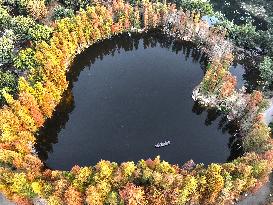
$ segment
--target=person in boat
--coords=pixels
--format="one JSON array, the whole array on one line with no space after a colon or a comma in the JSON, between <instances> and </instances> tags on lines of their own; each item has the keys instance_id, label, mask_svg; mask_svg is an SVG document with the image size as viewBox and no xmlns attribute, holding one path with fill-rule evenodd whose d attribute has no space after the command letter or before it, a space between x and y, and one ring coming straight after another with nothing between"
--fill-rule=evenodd
<instances>
[{"instance_id":1,"label":"person in boat","mask_svg":"<svg viewBox=\"0 0 273 205\"><path fill-rule=\"evenodd\" d=\"M166 146L170 144L170 141L164 141L166 142L161 142L156 144L155 147L157 147L157 148Z\"/></svg>"}]
</instances>

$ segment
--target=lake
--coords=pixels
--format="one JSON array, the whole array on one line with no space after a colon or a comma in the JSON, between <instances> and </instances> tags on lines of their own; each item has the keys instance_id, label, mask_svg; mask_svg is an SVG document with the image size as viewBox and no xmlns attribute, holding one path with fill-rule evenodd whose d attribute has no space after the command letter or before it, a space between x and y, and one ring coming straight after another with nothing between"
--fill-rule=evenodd
<instances>
[{"instance_id":1,"label":"lake","mask_svg":"<svg viewBox=\"0 0 273 205\"><path fill-rule=\"evenodd\" d=\"M137 161L141 159L153 158L160 155L161 159L171 163L181 165L191 159L198 163L226 162L235 158L241 154L240 141L233 136L236 131L235 126L231 125L222 114L214 110L206 110L193 101L191 97L193 89L200 83L206 71L207 58L204 54L190 43L174 41L158 32L151 32L139 35L120 35L96 44L92 46L83 53L77 56L68 75L70 85L52 118L48 120L37 136L38 140L36 149L41 159L45 162L46 166L53 169L68 170L75 164L82 166L94 165L102 159L120 163L124 161ZM155 143L171 140L171 144L162 148L155 148Z\"/></svg>"}]
</instances>

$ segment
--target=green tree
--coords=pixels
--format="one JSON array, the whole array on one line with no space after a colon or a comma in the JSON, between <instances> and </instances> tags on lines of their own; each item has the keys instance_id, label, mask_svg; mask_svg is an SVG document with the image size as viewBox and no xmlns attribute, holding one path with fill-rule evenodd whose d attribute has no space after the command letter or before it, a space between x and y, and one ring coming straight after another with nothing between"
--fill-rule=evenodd
<instances>
[{"instance_id":1,"label":"green tree","mask_svg":"<svg viewBox=\"0 0 273 205\"><path fill-rule=\"evenodd\" d=\"M262 80L261 84L267 87L271 85L273 82L273 62L272 58L271 58L267 56L266 56L262 62L261 62L259 66L260 76Z\"/></svg>"},{"instance_id":2,"label":"green tree","mask_svg":"<svg viewBox=\"0 0 273 205\"><path fill-rule=\"evenodd\" d=\"M4 64L11 63L14 56L14 47L16 37L15 36L12 30L5 30L5 31L2 37L0 37L0 66Z\"/></svg>"}]
</instances>

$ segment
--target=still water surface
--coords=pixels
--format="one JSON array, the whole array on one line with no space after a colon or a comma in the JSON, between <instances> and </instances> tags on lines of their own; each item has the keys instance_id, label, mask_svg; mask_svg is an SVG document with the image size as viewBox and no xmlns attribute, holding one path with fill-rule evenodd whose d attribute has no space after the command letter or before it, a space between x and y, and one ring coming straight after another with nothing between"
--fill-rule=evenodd
<instances>
[{"instance_id":1,"label":"still water surface","mask_svg":"<svg viewBox=\"0 0 273 205\"><path fill-rule=\"evenodd\" d=\"M206 58L198 49L189 44L181 42L174 42L170 39L160 34L150 34L132 36L124 35L96 44L77 57L68 76L71 83L69 88L54 115L46 124L39 134L37 148L40 157L48 167L55 169L69 170L74 164L82 165L93 165L102 159L119 162L153 158L160 154L161 159L180 165L191 159L199 163L224 162L235 157L240 153L236 151L239 147L235 138L230 138L233 129L220 114L213 110L207 111L195 103L191 98L192 90L200 83L205 71ZM170 139L171 145L158 149L154 148L154 144Z\"/></svg>"}]
</instances>

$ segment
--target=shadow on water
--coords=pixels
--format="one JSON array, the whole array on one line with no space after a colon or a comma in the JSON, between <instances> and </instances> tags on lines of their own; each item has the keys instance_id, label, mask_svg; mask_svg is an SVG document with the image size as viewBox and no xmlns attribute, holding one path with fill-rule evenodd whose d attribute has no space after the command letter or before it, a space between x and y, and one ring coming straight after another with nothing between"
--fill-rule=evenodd
<instances>
[{"instance_id":1,"label":"shadow on water","mask_svg":"<svg viewBox=\"0 0 273 205\"><path fill-rule=\"evenodd\" d=\"M242 146L242 140L240 136L238 136L238 125L233 121L229 121L225 115L218 110L214 109L207 109L199 105L198 102L195 102L193 108L192 107L192 112L198 115L200 115L205 112L206 116L204 123L207 127L208 126L212 125L216 120L218 122L218 126L217 129L222 131L220 132L224 133L228 133L230 136L228 144L228 148L230 149L230 155L227 159L226 161L229 162L243 155L244 152Z\"/></svg>"},{"instance_id":2,"label":"shadow on water","mask_svg":"<svg viewBox=\"0 0 273 205\"><path fill-rule=\"evenodd\" d=\"M247 93L251 93L255 90L259 90L260 84L258 83L260 79L260 74L258 69L256 68L258 67L253 66L248 63L240 62L233 62L235 63L231 66L229 71L230 71L232 75L236 77L237 83L236 87L238 90L240 89L244 86L246 90Z\"/></svg>"},{"instance_id":3,"label":"shadow on water","mask_svg":"<svg viewBox=\"0 0 273 205\"><path fill-rule=\"evenodd\" d=\"M206 55L197 48L190 42L174 41L171 37L167 37L157 30L154 30L144 34L131 34L131 36L124 34L107 39L102 42L97 43L93 45L78 56L75 59L73 63L73 69L71 69L67 76L68 80L72 83L77 81L81 71L83 70L85 66L89 66L90 64L94 64L98 59L103 60L104 57L108 55L114 56L114 55L123 51L127 52L136 50L140 47L140 42L142 39L144 49L157 47L164 48L176 53L183 52L186 61L190 59L193 60L193 63L200 63L201 69L205 71L207 63Z\"/></svg>"},{"instance_id":4,"label":"shadow on water","mask_svg":"<svg viewBox=\"0 0 273 205\"><path fill-rule=\"evenodd\" d=\"M152 158L158 155L163 159L176 164L180 164L192 159L198 163L208 164L212 162L223 162L232 160L243 154L240 139L236 135L236 125L227 121L226 117L216 110L207 110L191 100L191 93L194 87L199 84L205 72L206 63L206 56L190 43L174 41L158 32L153 32L145 34L129 36L126 34L95 44L76 58L68 75L70 83L69 89L64 93L61 103L57 107L52 118L48 120L44 126L37 135L37 142L36 149L40 157L48 167L55 169L69 170L75 163L82 166L94 164L101 159L119 162L126 161L137 161L142 158ZM173 143L168 147L160 149L155 149L154 144L169 139ZM176 68L183 65L186 69L192 67L191 71ZM126 86L118 84L126 81ZM157 71L155 74L153 66L156 66ZM145 68L148 72L143 76ZM134 83L136 77L139 84ZM115 93L112 87L116 87ZM124 68L123 62L127 63ZM147 63L150 67L146 68Z\"/></svg>"}]
</instances>

